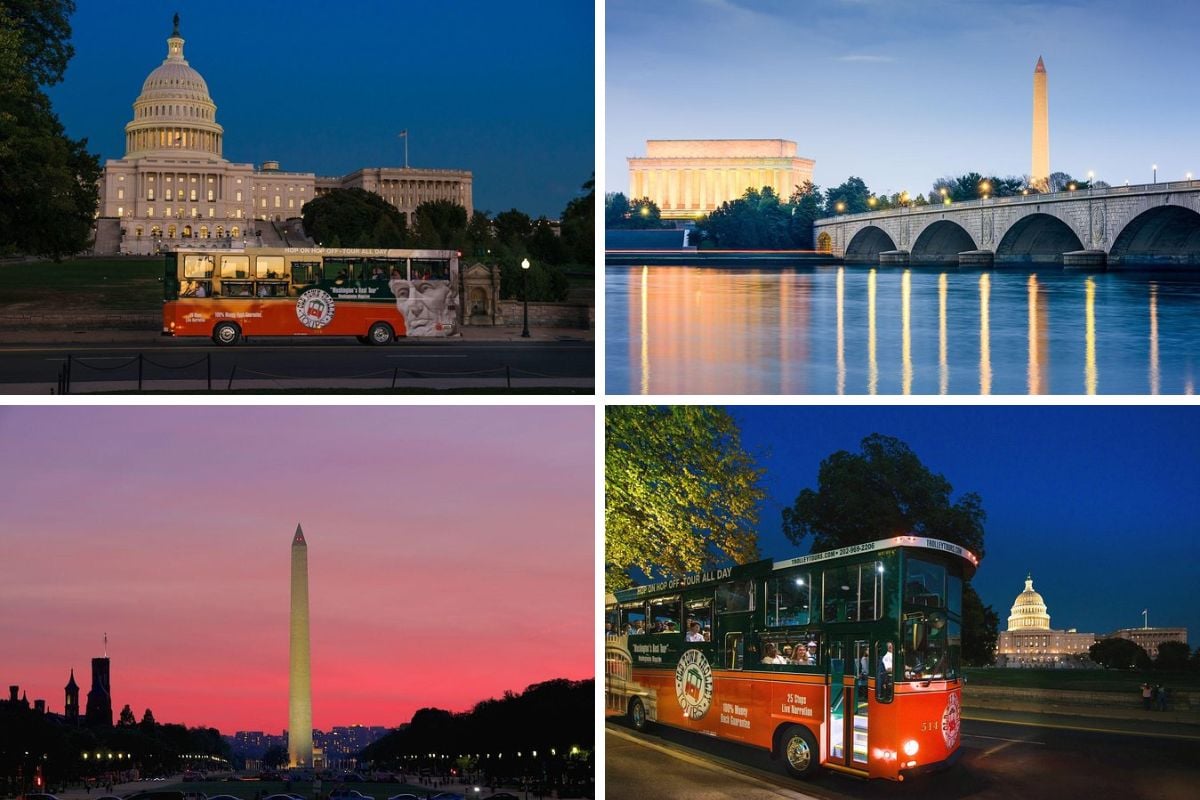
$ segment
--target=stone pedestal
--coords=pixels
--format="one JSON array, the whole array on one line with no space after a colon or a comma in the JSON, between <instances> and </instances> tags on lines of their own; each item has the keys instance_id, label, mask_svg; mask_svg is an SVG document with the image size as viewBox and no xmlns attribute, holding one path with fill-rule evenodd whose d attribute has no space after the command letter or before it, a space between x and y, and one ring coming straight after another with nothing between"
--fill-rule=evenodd
<instances>
[{"instance_id":1,"label":"stone pedestal","mask_svg":"<svg viewBox=\"0 0 1200 800\"><path fill-rule=\"evenodd\" d=\"M1063 253L1063 269L1102 270L1107 268L1107 254L1102 250L1082 250Z\"/></svg>"},{"instance_id":2,"label":"stone pedestal","mask_svg":"<svg viewBox=\"0 0 1200 800\"><path fill-rule=\"evenodd\" d=\"M909 263L909 251L903 250L892 250L890 251L884 251L879 254L879 260L880 266L907 266Z\"/></svg>"},{"instance_id":3,"label":"stone pedestal","mask_svg":"<svg viewBox=\"0 0 1200 800\"><path fill-rule=\"evenodd\" d=\"M987 250L972 250L958 253L958 267L983 268L989 268L993 266L994 260L994 252Z\"/></svg>"}]
</instances>

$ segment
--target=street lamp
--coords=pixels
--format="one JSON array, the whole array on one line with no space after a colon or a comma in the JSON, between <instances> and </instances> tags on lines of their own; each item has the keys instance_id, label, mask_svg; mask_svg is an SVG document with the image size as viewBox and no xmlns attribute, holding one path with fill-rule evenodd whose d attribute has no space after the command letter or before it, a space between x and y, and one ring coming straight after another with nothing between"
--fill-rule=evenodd
<instances>
[{"instance_id":1,"label":"street lamp","mask_svg":"<svg viewBox=\"0 0 1200 800\"><path fill-rule=\"evenodd\" d=\"M524 258L521 263L523 278L523 297L524 301L523 308L523 325L522 338L529 338L530 336L528 321L528 271L530 267L530 263L528 259Z\"/></svg>"},{"instance_id":2,"label":"street lamp","mask_svg":"<svg viewBox=\"0 0 1200 800\"><path fill-rule=\"evenodd\" d=\"M942 197L943 204L949 206L951 203L947 187L942 187L939 191Z\"/></svg>"},{"instance_id":3,"label":"street lamp","mask_svg":"<svg viewBox=\"0 0 1200 800\"><path fill-rule=\"evenodd\" d=\"M1157 173L1157 164L1152 164L1153 179L1153 183L1157 183L1156 177Z\"/></svg>"}]
</instances>

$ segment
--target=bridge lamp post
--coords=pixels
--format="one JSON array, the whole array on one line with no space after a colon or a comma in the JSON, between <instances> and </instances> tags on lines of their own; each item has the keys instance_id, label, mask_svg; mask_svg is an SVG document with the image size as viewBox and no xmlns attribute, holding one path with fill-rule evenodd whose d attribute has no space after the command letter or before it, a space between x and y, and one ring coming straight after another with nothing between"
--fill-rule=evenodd
<instances>
[{"instance_id":1,"label":"bridge lamp post","mask_svg":"<svg viewBox=\"0 0 1200 800\"><path fill-rule=\"evenodd\" d=\"M839 249L843 257L845 256L844 245L844 223L839 223ZM840 201L835 204L835 210L839 218L846 211L846 206L844 202Z\"/></svg>"},{"instance_id":2,"label":"bridge lamp post","mask_svg":"<svg viewBox=\"0 0 1200 800\"><path fill-rule=\"evenodd\" d=\"M1093 188L1094 179L1095 175L1093 170L1088 170L1089 190L1089 195L1091 195Z\"/></svg>"},{"instance_id":3,"label":"bridge lamp post","mask_svg":"<svg viewBox=\"0 0 1200 800\"><path fill-rule=\"evenodd\" d=\"M1153 183L1156 184L1157 182L1156 175L1157 177L1157 164L1152 164Z\"/></svg>"},{"instance_id":4,"label":"bridge lamp post","mask_svg":"<svg viewBox=\"0 0 1200 800\"><path fill-rule=\"evenodd\" d=\"M979 245L981 250L984 239L984 206L987 199L991 186L987 180L980 183L979 188L981 196L980 219L980 230Z\"/></svg>"}]
</instances>

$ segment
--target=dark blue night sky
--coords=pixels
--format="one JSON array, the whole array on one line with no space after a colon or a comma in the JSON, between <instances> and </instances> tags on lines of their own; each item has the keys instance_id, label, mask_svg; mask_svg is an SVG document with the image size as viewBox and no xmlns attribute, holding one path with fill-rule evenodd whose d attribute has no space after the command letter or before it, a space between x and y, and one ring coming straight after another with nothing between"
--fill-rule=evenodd
<instances>
[{"instance_id":1,"label":"dark blue night sky","mask_svg":"<svg viewBox=\"0 0 1200 800\"><path fill-rule=\"evenodd\" d=\"M808 543L798 550L781 533L781 512L805 486L815 488L820 460L840 448L857 453L861 439L875 431L906 441L928 468L947 477L956 496L969 491L980 493L986 513L986 556L973 583L984 601L998 611L1001 631L1028 570L1048 606L1052 627L1099 633L1141 625L1143 608L1148 608L1150 625L1187 626L1193 647L1200 632L1200 596L1195 575L1200 558L1200 519L1196 494L1200 483L1200 408L1179 406L780 407L760 406L731 409L742 428L744 444L766 469L767 498L760 517L760 548L764 556L779 558L808 552Z\"/></svg>"},{"instance_id":2,"label":"dark blue night sky","mask_svg":"<svg viewBox=\"0 0 1200 800\"><path fill-rule=\"evenodd\" d=\"M361 167L402 166L405 158L399 131L408 129L410 166L473 170L475 207L495 213L515 207L532 215L556 218L595 169L594 8L591 3L480 2L473 0L438 3L360 0L342 3L300 0L236 3L223 0L177 0L171 3L82 0L72 19L75 54L63 83L49 89L55 109L72 137L86 137L103 159L124 155L124 130L145 77L164 59L173 12L179 11L187 61L205 78L225 132L224 157L238 163L280 160L282 169L340 176Z\"/></svg>"}]
</instances>

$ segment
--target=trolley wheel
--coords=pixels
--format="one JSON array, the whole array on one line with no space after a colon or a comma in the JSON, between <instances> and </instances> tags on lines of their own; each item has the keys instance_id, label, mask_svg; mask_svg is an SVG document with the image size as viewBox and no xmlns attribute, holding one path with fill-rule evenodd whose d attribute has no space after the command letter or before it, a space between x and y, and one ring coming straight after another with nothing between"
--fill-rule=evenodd
<instances>
[{"instance_id":1,"label":"trolley wheel","mask_svg":"<svg viewBox=\"0 0 1200 800\"><path fill-rule=\"evenodd\" d=\"M219 323L214 327L212 337L215 343L222 346L228 346L236 344L241 336L241 331L239 327L236 323L226 321Z\"/></svg>"},{"instance_id":2,"label":"trolley wheel","mask_svg":"<svg viewBox=\"0 0 1200 800\"><path fill-rule=\"evenodd\" d=\"M644 706L641 700L637 698L634 698L629 702L628 713L629 722L635 730L641 731L645 731L649 724Z\"/></svg>"},{"instance_id":3,"label":"trolley wheel","mask_svg":"<svg viewBox=\"0 0 1200 800\"><path fill-rule=\"evenodd\" d=\"M819 766L819 753L816 742L808 729L799 725L792 725L783 731L779 741L779 753L782 757L787 774L797 778L807 778L814 774Z\"/></svg>"},{"instance_id":4,"label":"trolley wheel","mask_svg":"<svg viewBox=\"0 0 1200 800\"><path fill-rule=\"evenodd\" d=\"M371 345L385 345L391 343L394 339L394 334L393 330L389 324L382 322L376 322L370 328L367 335L367 339Z\"/></svg>"}]
</instances>

